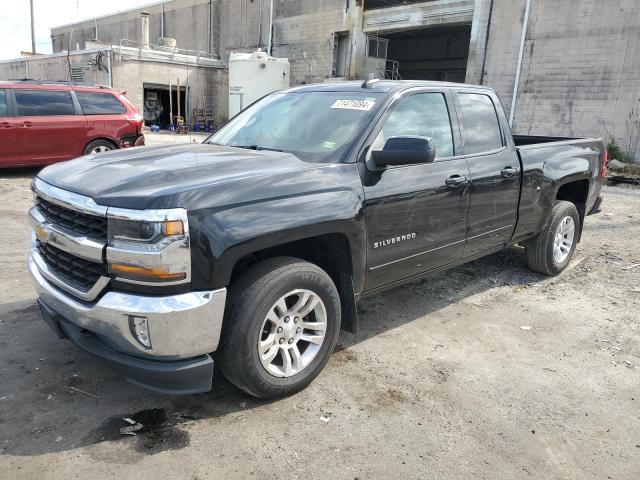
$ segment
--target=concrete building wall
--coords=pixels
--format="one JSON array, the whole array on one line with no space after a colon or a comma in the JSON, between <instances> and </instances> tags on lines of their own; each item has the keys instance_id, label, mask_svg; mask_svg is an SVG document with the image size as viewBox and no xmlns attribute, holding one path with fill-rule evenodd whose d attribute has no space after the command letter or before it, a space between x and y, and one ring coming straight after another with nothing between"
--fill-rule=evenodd
<instances>
[{"instance_id":1,"label":"concrete building wall","mask_svg":"<svg viewBox=\"0 0 640 480\"><path fill-rule=\"evenodd\" d=\"M640 4L635 0L577 0L560 2L553 0L532 0L513 128L515 133L578 136L614 136L622 147L633 155L637 151L640 126ZM484 83L496 89L508 111L511 103L524 12L525 0L494 0L493 16L487 51ZM475 12L478 22L476 42L472 42L466 81L479 84L490 0L476 1L479 10Z\"/></svg>"},{"instance_id":2,"label":"concrete building wall","mask_svg":"<svg viewBox=\"0 0 640 480\"><path fill-rule=\"evenodd\" d=\"M228 119L228 70L221 68L201 67L195 68L191 66L147 61L125 60L121 62L115 61L113 68L114 87L127 90L127 96L142 113L144 102L144 84L169 85L170 80L174 91L179 78L181 87L187 87L187 112L181 112L190 124L192 116L191 112L193 108L203 108L203 95L208 109L212 109L216 126L221 124ZM177 109L173 113L177 115Z\"/></svg>"},{"instance_id":3,"label":"concrete building wall","mask_svg":"<svg viewBox=\"0 0 640 480\"><path fill-rule=\"evenodd\" d=\"M0 62L0 80L4 80L28 78L40 80L59 80L68 81L70 78L68 65L75 67L86 66L88 62L96 57L97 51L89 52L71 52L67 58L67 54L62 54L38 58L20 59ZM109 75L107 71L102 70L83 70L84 76L86 82L96 84L105 85L109 85Z\"/></svg>"},{"instance_id":4,"label":"concrete building wall","mask_svg":"<svg viewBox=\"0 0 640 480\"><path fill-rule=\"evenodd\" d=\"M291 64L291 80L293 84L320 82L332 75L334 32L350 31L350 17L354 13L346 8L347 3L351 4L351 9L357 8L355 1L347 2L343 0L277 0L277 13L274 29L274 44L273 55L277 57L288 57ZM352 78L355 73L351 72Z\"/></svg>"},{"instance_id":5,"label":"concrete building wall","mask_svg":"<svg viewBox=\"0 0 640 480\"><path fill-rule=\"evenodd\" d=\"M141 40L141 24L140 15L143 11L149 13L149 36L151 44L157 44L164 28L164 37L176 38L178 48L193 50L198 50L215 53L215 46L209 27L215 14L216 5L220 0L211 1L207 0L176 0L163 3L158 3L135 9L64 26L57 27L52 29L52 43L54 52L59 52L70 48L75 49L77 43L80 49L85 48L86 42L94 39L118 45L122 39L137 41ZM162 13L164 9L164 23L162 19Z\"/></svg>"}]
</instances>

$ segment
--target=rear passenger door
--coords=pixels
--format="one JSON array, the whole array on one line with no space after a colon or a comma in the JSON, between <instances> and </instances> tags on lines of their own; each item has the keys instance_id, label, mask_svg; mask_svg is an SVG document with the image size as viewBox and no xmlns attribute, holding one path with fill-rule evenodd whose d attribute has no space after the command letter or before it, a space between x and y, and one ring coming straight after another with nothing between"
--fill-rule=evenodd
<instances>
[{"instance_id":1,"label":"rear passenger door","mask_svg":"<svg viewBox=\"0 0 640 480\"><path fill-rule=\"evenodd\" d=\"M19 164L17 129L16 119L12 114L11 109L9 92L5 89L0 89L0 166L10 166Z\"/></svg>"},{"instance_id":2,"label":"rear passenger door","mask_svg":"<svg viewBox=\"0 0 640 480\"><path fill-rule=\"evenodd\" d=\"M45 89L14 89L16 107L19 118L18 137L21 164L40 165L74 158L81 155L87 139L87 122L77 107L70 91Z\"/></svg>"},{"instance_id":3,"label":"rear passenger door","mask_svg":"<svg viewBox=\"0 0 640 480\"><path fill-rule=\"evenodd\" d=\"M503 246L512 236L516 224L520 185L520 163L515 149L508 140L509 130L501 110L497 98L494 94L486 91L469 91L459 90L456 94L465 151L471 179L469 206L467 225L467 242L464 252L465 258Z\"/></svg>"}]
</instances>

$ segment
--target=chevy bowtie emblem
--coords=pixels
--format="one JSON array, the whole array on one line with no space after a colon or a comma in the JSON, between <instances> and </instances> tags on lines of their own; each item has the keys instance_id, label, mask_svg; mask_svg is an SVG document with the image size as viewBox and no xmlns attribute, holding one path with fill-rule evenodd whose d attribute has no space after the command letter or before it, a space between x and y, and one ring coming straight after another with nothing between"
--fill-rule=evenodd
<instances>
[{"instance_id":1,"label":"chevy bowtie emblem","mask_svg":"<svg viewBox=\"0 0 640 480\"><path fill-rule=\"evenodd\" d=\"M374 242L373 247L375 249L382 247L387 246L405 241L415 239L416 237L416 233L410 233L386 239L376 242Z\"/></svg>"}]
</instances>

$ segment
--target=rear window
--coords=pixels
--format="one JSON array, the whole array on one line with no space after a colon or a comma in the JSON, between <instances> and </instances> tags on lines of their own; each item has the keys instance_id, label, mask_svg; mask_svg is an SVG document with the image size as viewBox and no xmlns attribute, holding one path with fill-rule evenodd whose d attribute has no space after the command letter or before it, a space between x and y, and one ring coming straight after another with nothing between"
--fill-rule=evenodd
<instances>
[{"instance_id":1,"label":"rear window","mask_svg":"<svg viewBox=\"0 0 640 480\"><path fill-rule=\"evenodd\" d=\"M23 116L44 116L67 115L75 115L73 102L69 91L35 90L29 90L15 89L15 96L18 109L18 115Z\"/></svg>"},{"instance_id":2,"label":"rear window","mask_svg":"<svg viewBox=\"0 0 640 480\"><path fill-rule=\"evenodd\" d=\"M6 93L4 89L0 89L0 117L4 117L8 116L8 110L6 98Z\"/></svg>"},{"instance_id":3,"label":"rear window","mask_svg":"<svg viewBox=\"0 0 640 480\"><path fill-rule=\"evenodd\" d=\"M99 115L120 114L125 113L126 109L125 107L114 95L107 93L76 92L76 96L85 115Z\"/></svg>"},{"instance_id":4,"label":"rear window","mask_svg":"<svg viewBox=\"0 0 640 480\"><path fill-rule=\"evenodd\" d=\"M501 148L503 144L502 136L496 111L493 102L489 96L482 94L468 94L462 93L458 95L463 115L463 123L467 138L468 149L471 154L491 151Z\"/></svg>"}]
</instances>

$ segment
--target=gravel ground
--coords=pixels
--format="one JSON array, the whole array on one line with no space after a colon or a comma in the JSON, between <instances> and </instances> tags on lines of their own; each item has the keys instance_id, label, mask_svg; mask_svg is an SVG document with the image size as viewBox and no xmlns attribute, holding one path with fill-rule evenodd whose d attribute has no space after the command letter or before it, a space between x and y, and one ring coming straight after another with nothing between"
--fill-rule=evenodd
<instances>
[{"instance_id":1,"label":"gravel ground","mask_svg":"<svg viewBox=\"0 0 640 480\"><path fill-rule=\"evenodd\" d=\"M341 334L338 350L317 380L303 393L270 403L249 398L218 376L212 393L184 398L163 398L132 385L66 341L57 340L40 318L25 263L29 233L25 213L31 202L28 184L35 171L1 172L0 210L5 230L0 247L0 479L138 478L179 479L256 478L296 478L367 479L371 478L602 479L640 479L640 405L639 372L640 268L630 268L640 262L640 190L605 188L604 212L588 218L585 233L570 268L557 278L546 278L529 272L519 251L504 252L365 300L361 305L361 331L357 336ZM125 415L146 426L135 436L120 436Z\"/></svg>"}]
</instances>

